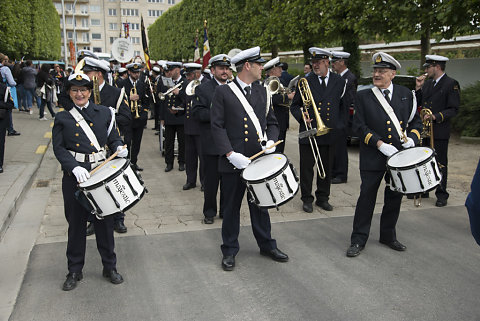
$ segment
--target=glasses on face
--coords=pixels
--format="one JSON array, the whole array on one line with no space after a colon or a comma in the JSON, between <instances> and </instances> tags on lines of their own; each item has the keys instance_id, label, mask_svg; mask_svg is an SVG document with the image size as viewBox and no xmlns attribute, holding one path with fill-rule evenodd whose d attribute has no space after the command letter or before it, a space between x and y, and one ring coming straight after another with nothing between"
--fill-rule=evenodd
<instances>
[{"instance_id":1,"label":"glasses on face","mask_svg":"<svg viewBox=\"0 0 480 321\"><path fill-rule=\"evenodd\" d=\"M75 94L80 92L80 93L84 94L88 92L90 90L86 88L82 88L80 89L71 89L70 91L74 93Z\"/></svg>"}]
</instances>

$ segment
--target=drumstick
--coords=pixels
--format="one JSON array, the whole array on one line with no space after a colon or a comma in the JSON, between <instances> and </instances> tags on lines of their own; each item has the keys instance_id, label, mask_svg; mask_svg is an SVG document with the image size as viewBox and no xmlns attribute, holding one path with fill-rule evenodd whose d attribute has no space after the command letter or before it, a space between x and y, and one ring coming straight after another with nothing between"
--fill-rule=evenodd
<instances>
[{"instance_id":1,"label":"drumstick","mask_svg":"<svg viewBox=\"0 0 480 321\"><path fill-rule=\"evenodd\" d=\"M261 155L268 149L270 149L283 142L283 140L279 140L269 147L266 148L266 149L259 152L250 157L249 156L249 160L252 160Z\"/></svg>"},{"instance_id":2,"label":"drumstick","mask_svg":"<svg viewBox=\"0 0 480 321\"><path fill-rule=\"evenodd\" d=\"M102 163L91 171L90 174L91 176L98 170L110 161L117 156L118 152L118 150L108 158ZM124 144L123 149L127 148L127 145L125 145Z\"/></svg>"}]
</instances>

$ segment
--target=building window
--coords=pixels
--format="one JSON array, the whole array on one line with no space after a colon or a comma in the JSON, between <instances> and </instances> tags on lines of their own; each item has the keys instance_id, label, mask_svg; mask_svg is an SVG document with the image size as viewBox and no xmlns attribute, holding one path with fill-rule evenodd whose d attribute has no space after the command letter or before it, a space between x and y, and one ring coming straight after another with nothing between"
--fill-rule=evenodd
<instances>
[{"instance_id":1,"label":"building window","mask_svg":"<svg viewBox=\"0 0 480 321\"><path fill-rule=\"evenodd\" d=\"M112 43L117 39L119 38L117 37L110 37L110 44L114 44Z\"/></svg>"},{"instance_id":2,"label":"building window","mask_svg":"<svg viewBox=\"0 0 480 321\"><path fill-rule=\"evenodd\" d=\"M101 7L98 5L90 5L90 12L101 12ZM84 13L83 10L82 13ZM83 8L83 5L82 6Z\"/></svg>"},{"instance_id":3,"label":"building window","mask_svg":"<svg viewBox=\"0 0 480 321\"><path fill-rule=\"evenodd\" d=\"M163 11L164 10L148 10L148 15L151 17L158 17L162 15Z\"/></svg>"},{"instance_id":4,"label":"building window","mask_svg":"<svg viewBox=\"0 0 480 321\"><path fill-rule=\"evenodd\" d=\"M118 27L117 23L109 23L109 30L117 30L117 25Z\"/></svg>"},{"instance_id":5,"label":"building window","mask_svg":"<svg viewBox=\"0 0 480 321\"><path fill-rule=\"evenodd\" d=\"M148 0L148 3L162 3L165 1L161 0Z\"/></svg>"},{"instance_id":6,"label":"building window","mask_svg":"<svg viewBox=\"0 0 480 321\"><path fill-rule=\"evenodd\" d=\"M92 40L101 40L101 38L102 38L100 33L92 33Z\"/></svg>"},{"instance_id":7,"label":"building window","mask_svg":"<svg viewBox=\"0 0 480 321\"><path fill-rule=\"evenodd\" d=\"M137 57L135 56L140 56L140 51L134 51L134 56Z\"/></svg>"},{"instance_id":8,"label":"building window","mask_svg":"<svg viewBox=\"0 0 480 321\"><path fill-rule=\"evenodd\" d=\"M138 9L122 9L122 15L125 16L138 16Z\"/></svg>"},{"instance_id":9,"label":"building window","mask_svg":"<svg viewBox=\"0 0 480 321\"><path fill-rule=\"evenodd\" d=\"M54 4L57 11L61 13L62 11L62 4L60 3L56 3Z\"/></svg>"},{"instance_id":10,"label":"building window","mask_svg":"<svg viewBox=\"0 0 480 321\"><path fill-rule=\"evenodd\" d=\"M100 47L93 47L93 52L100 53L102 52L102 48Z\"/></svg>"},{"instance_id":11,"label":"building window","mask_svg":"<svg viewBox=\"0 0 480 321\"><path fill-rule=\"evenodd\" d=\"M111 8L109 9L108 10L108 15L111 16L115 16L117 15L116 10L117 9L113 9Z\"/></svg>"},{"instance_id":12,"label":"building window","mask_svg":"<svg viewBox=\"0 0 480 321\"><path fill-rule=\"evenodd\" d=\"M82 25L82 27L87 28L88 28L89 24L88 26L88 20L89 22L88 18L83 18L81 19Z\"/></svg>"},{"instance_id":13,"label":"building window","mask_svg":"<svg viewBox=\"0 0 480 321\"><path fill-rule=\"evenodd\" d=\"M130 30L140 30L140 24L138 23L129 23L130 25Z\"/></svg>"},{"instance_id":14,"label":"building window","mask_svg":"<svg viewBox=\"0 0 480 321\"><path fill-rule=\"evenodd\" d=\"M72 31L68 31L67 34L67 39L73 39L73 32Z\"/></svg>"},{"instance_id":15,"label":"building window","mask_svg":"<svg viewBox=\"0 0 480 321\"><path fill-rule=\"evenodd\" d=\"M91 19L91 26L101 26L101 20L99 19Z\"/></svg>"},{"instance_id":16,"label":"building window","mask_svg":"<svg viewBox=\"0 0 480 321\"><path fill-rule=\"evenodd\" d=\"M138 2L138 0L121 0L124 2Z\"/></svg>"},{"instance_id":17,"label":"building window","mask_svg":"<svg viewBox=\"0 0 480 321\"><path fill-rule=\"evenodd\" d=\"M90 50L90 46L84 46L82 49L86 50Z\"/></svg>"},{"instance_id":18,"label":"building window","mask_svg":"<svg viewBox=\"0 0 480 321\"><path fill-rule=\"evenodd\" d=\"M68 25L72 25L73 23L73 18L71 17L66 17L66 24Z\"/></svg>"},{"instance_id":19,"label":"building window","mask_svg":"<svg viewBox=\"0 0 480 321\"><path fill-rule=\"evenodd\" d=\"M82 41L85 42L89 42L89 33L83 33L82 36Z\"/></svg>"},{"instance_id":20,"label":"building window","mask_svg":"<svg viewBox=\"0 0 480 321\"><path fill-rule=\"evenodd\" d=\"M131 37L131 42L134 44L139 44L140 42L140 37Z\"/></svg>"},{"instance_id":21,"label":"building window","mask_svg":"<svg viewBox=\"0 0 480 321\"><path fill-rule=\"evenodd\" d=\"M175 0L168 0L168 4L175 4Z\"/></svg>"}]
</instances>

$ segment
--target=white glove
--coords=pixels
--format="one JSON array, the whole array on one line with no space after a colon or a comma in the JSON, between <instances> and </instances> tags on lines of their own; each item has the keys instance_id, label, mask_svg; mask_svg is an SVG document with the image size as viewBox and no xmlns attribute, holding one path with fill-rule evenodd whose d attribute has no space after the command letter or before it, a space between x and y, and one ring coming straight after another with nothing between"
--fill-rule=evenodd
<instances>
[{"instance_id":1,"label":"white glove","mask_svg":"<svg viewBox=\"0 0 480 321\"><path fill-rule=\"evenodd\" d=\"M80 166L76 166L72 171L76 178L78 183L82 183L86 181L87 181L88 178L90 178L90 173L84 168Z\"/></svg>"},{"instance_id":2,"label":"white glove","mask_svg":"<svg viewBox=\"0 0 480 321\"><path fill-rule=\"evenodd\" d=\"M127 157L128 155L128 149L123 147L124 146L118 146L117 149L117 156L123 158Z\"/></svg>"},{"instance_id":3,"label":"white glove","mask_svg":"<svg viewBox=\"0 0 480 321\"><path fill-rule=\"evenodd\" d=\"M227 156L227 158L232 165L238 169L243 169L247 167L251 162L251 160L242 154L241 153L233 152L232 152L230 156Z\"/></svg>"},{"instance_id":4,"label":"white glove","mask_svg":"<svg viewBox=\"0 0 480 321\"><path fill-rule=\"evenodd\" d=\"M408 137L407 138L407 142L406 142L402 144L403 148L407 149L406 148L414 147L415 145L415 144L412 138Z\"/></svg>"},{"instance_id":5,"label":"white glove","mask_svg":"<svg viewBox=\"0 0 480 321\"><path fill-rule=\"evenodd\" d=\"M274 152L276 150L276 146L275 146L271 148L268 148L274 144L274 141L272 140L268 140L265 146L262 146L262 150L265 150L265 154L269 154Z\"/></svg>"},{"instance_id":6,"label":"white glove","mask_svg":"<svg viewBox=\"0 0 480 321\"><path fill-rule=\"evenodd\" d=\"M386 143L382 143L378 149L381 152L386 156L388 157L392 155L398 151L398 149L394 146Z\"/></svg>"}]
</instances>

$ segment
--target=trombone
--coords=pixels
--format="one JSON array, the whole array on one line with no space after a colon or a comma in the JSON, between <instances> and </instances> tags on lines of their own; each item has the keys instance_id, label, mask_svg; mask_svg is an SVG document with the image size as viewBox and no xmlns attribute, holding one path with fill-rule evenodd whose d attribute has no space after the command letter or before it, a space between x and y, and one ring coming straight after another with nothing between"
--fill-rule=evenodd
<instances>
[{"instance_id":1,"label":"trombone","mask_svg":"<svg viewBox=\"0 0 480 321\"><path fill-rule=\"evenodd\" d=\"M318 110L314 101L313 95L309 87L308 81L304 78L301 78L298 83L298 88L303 102L303 106L301 108L302 116L306 130L305 132L299 134L299 138L308 138L312 151L315 161L315 165L317 169L318 174L321 179L325 179L326 174L320 154L320 151L315 136L319 136L327 134L330 130L330 128L327 128L319 115ZM311 120L308 111L309 108L313 109L318 128L312 128Z\"/></svg>"},{"instance_id":2,"label":"trombone","mask_svg":"<svg viewBox=\"0 0 480 321\"><path fill-rule=\"evenodd\" d=\"M135 112L135 114L134 118L136 119L140 118L140 116L138 110L138 101L136 100L132 101L131 99L130 103L131 113ZM133 88L131 88L130 95L137 95L136 83L135 83Z\"/></svg>"},{"instance_id":3,"label":"trombone","mask_svg":"<svg viewBox=\"0 0 480 321\"><path fill-rule=\"evenodd\" d=\"M92 78L93 86L94 103L98 105L102 102L101 101L99 87L98 77L97 76L93 76Z\"/></svg>"}]
</instances>

